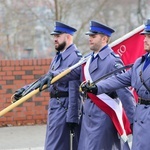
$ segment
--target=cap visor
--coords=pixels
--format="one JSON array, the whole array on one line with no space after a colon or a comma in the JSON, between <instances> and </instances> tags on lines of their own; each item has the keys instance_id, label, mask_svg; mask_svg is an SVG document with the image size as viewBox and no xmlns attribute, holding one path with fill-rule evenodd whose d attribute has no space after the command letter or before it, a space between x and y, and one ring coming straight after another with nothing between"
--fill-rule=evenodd
<instances>
[{"instance_id":1,"label":"cap visor","mask_svg":"<svg viewBox=\"0 0 150 150\"><path fill-rule=\"evenodd\" d=\"M149 32L147 31L143 31L139 34L143 35L146 34L150 34L150 30Z\"/></svg>"},{"instance_id":2,"label":"cap visor","mask_svg":"<svg viewBox=\"0 0 150 150\"><path fill-rule=\"evenodd\" d=\"M53 33L52 31L50 35L57 35L62 34L62 32L58 32L54 31Z\"/></svg>"},{"instance_id":3,"label":"cap visor","mask_svg":"<svg viewBox=\"0 0 150 150\"><path fill-rule=\"evenodd\" d=\"M93 32L89 31L84 34L89 35L93 35L97 34L97 32Z\"/></svg>"}]
</instances>

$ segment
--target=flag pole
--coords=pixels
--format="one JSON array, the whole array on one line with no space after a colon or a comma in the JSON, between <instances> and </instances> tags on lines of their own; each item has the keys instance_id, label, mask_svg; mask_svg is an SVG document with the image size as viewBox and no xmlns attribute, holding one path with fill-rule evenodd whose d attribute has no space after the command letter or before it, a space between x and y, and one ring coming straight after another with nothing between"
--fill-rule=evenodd
<instances>
[{"instance_id":1,"label":"flag pole","mask_svg":"<svg viewBox=\"0 0 150 150\"><path fill-rule=\"evenodd\" d=\"M129 38L135 34L143 30L144 28L144 24L140 26L130 32L126 34L120 38L109 44L110 47L112 47L120 43Z\"/></svg>"}]
</instances>

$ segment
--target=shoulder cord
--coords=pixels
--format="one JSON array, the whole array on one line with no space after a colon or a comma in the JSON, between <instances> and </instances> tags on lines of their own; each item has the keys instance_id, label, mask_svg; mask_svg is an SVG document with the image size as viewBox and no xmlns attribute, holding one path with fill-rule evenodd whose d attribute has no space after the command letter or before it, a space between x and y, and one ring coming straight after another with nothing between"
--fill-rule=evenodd
<instances>
[{"instance_id":1,"label":"shoulder cord","mask_svg":"<svg viewBox=\"0 0 150 150\"><path fill-rule=\"evenodd\" d=\"M140 79L142 83L149 92L150 92L150 89L149 88L145 83L142 77L142 69L139 74L140 78ZM142 56L141 65L145 60L145 56Z\"/></svg>"},{"instance_id":2,"label":"shoulder cord","mask_svg":"<svg viewBox=\"0 0 150 150\"><path fill-rule=\"evenodd\" d=\"M139 74L140 78L141 82L142 82L146 89L150 92L150 88L146 85L142 77L142 72L141 70Z\"/></svg>"}]
</instances>

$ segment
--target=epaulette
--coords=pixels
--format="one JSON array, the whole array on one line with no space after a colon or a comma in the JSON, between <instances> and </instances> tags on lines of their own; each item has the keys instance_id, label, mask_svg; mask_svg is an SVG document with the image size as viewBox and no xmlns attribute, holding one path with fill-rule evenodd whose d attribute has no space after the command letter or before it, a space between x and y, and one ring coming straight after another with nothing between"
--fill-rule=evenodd
<instances>
[{"instance_id":1,"label":"epaulette","mask_svg":"<svg viewBox=\"0 0 150 150\"><path fill-rule=\"evenodd\" d=\"M116 58L120 58L121 57L117 54L112 52L111 54Z\"/></svg>"},{"instance_id":2,"label":"epaulette","mask_svg":"<svg viewBox=\"0 0 150 150\"><path fill-rule=\"evenodd\" d=\"M78 57L82 57L82 55L79 51L75 51Z\"/></svg>"}]
</instances>

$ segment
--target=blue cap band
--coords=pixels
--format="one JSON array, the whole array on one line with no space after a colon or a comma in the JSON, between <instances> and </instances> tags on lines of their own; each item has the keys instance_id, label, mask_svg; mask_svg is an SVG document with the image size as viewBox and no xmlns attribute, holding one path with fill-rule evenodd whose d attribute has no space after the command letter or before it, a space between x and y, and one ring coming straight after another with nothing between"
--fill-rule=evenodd
<instances>
[{"instance_id":1,"label":"blue cap band","mask_svg":"<svg viewBox=\"0 0 150 150\"><path fill-rule=\"evenodd\" d=\"M146 31L150 31L150 25L146 25L145 28Z\"/></svg>"},{"instance_id":2,"label":"blue cap band","mask_svg":"<svg viewBox=\"0 0 150 150\"><path fill-rule=\"evenodd\" d=\"M105 25L95 21L91 21L90 24L90 31L86 33L86 35L90 35L98 33L101 33L106 35L110 37L113 32L115 32L113 29Z\"/></svg>"},{"instance_id":3,"label":"blue cap band","mask_svg":"<svg viewBox=\"0 0 150 150\"><path fill-rule=\"evenodd\" d=\"M75 32L67 28L61 27L56 26L54 30L54 32L58 32L56 31L66 33L73 35L74 33Z\"/></svg>"},{"instance_id":4,"label":"blue cap band","mask_svg":"<svg viewBox=\"0 0 150 150\"><path fill-rule=\"evenodd\" d=\"M92 27L91 26L90 31L100 33L107 34L105 35L111 36L112 32L110 32L106 29L97 27Z\"/></svg>"},{"instance_id":5,"label":"blue cap band","mask_svg":"<svg viewBox=\"0 0 150 150\"><path fill-rule=\"evenodd\" d=\"M73 35L76 31L76 29L63 23L56 21L55 27L54 30L51 34L52 35L64 33L69 33L67 34Z\"/></svg>"}]
</instances>

